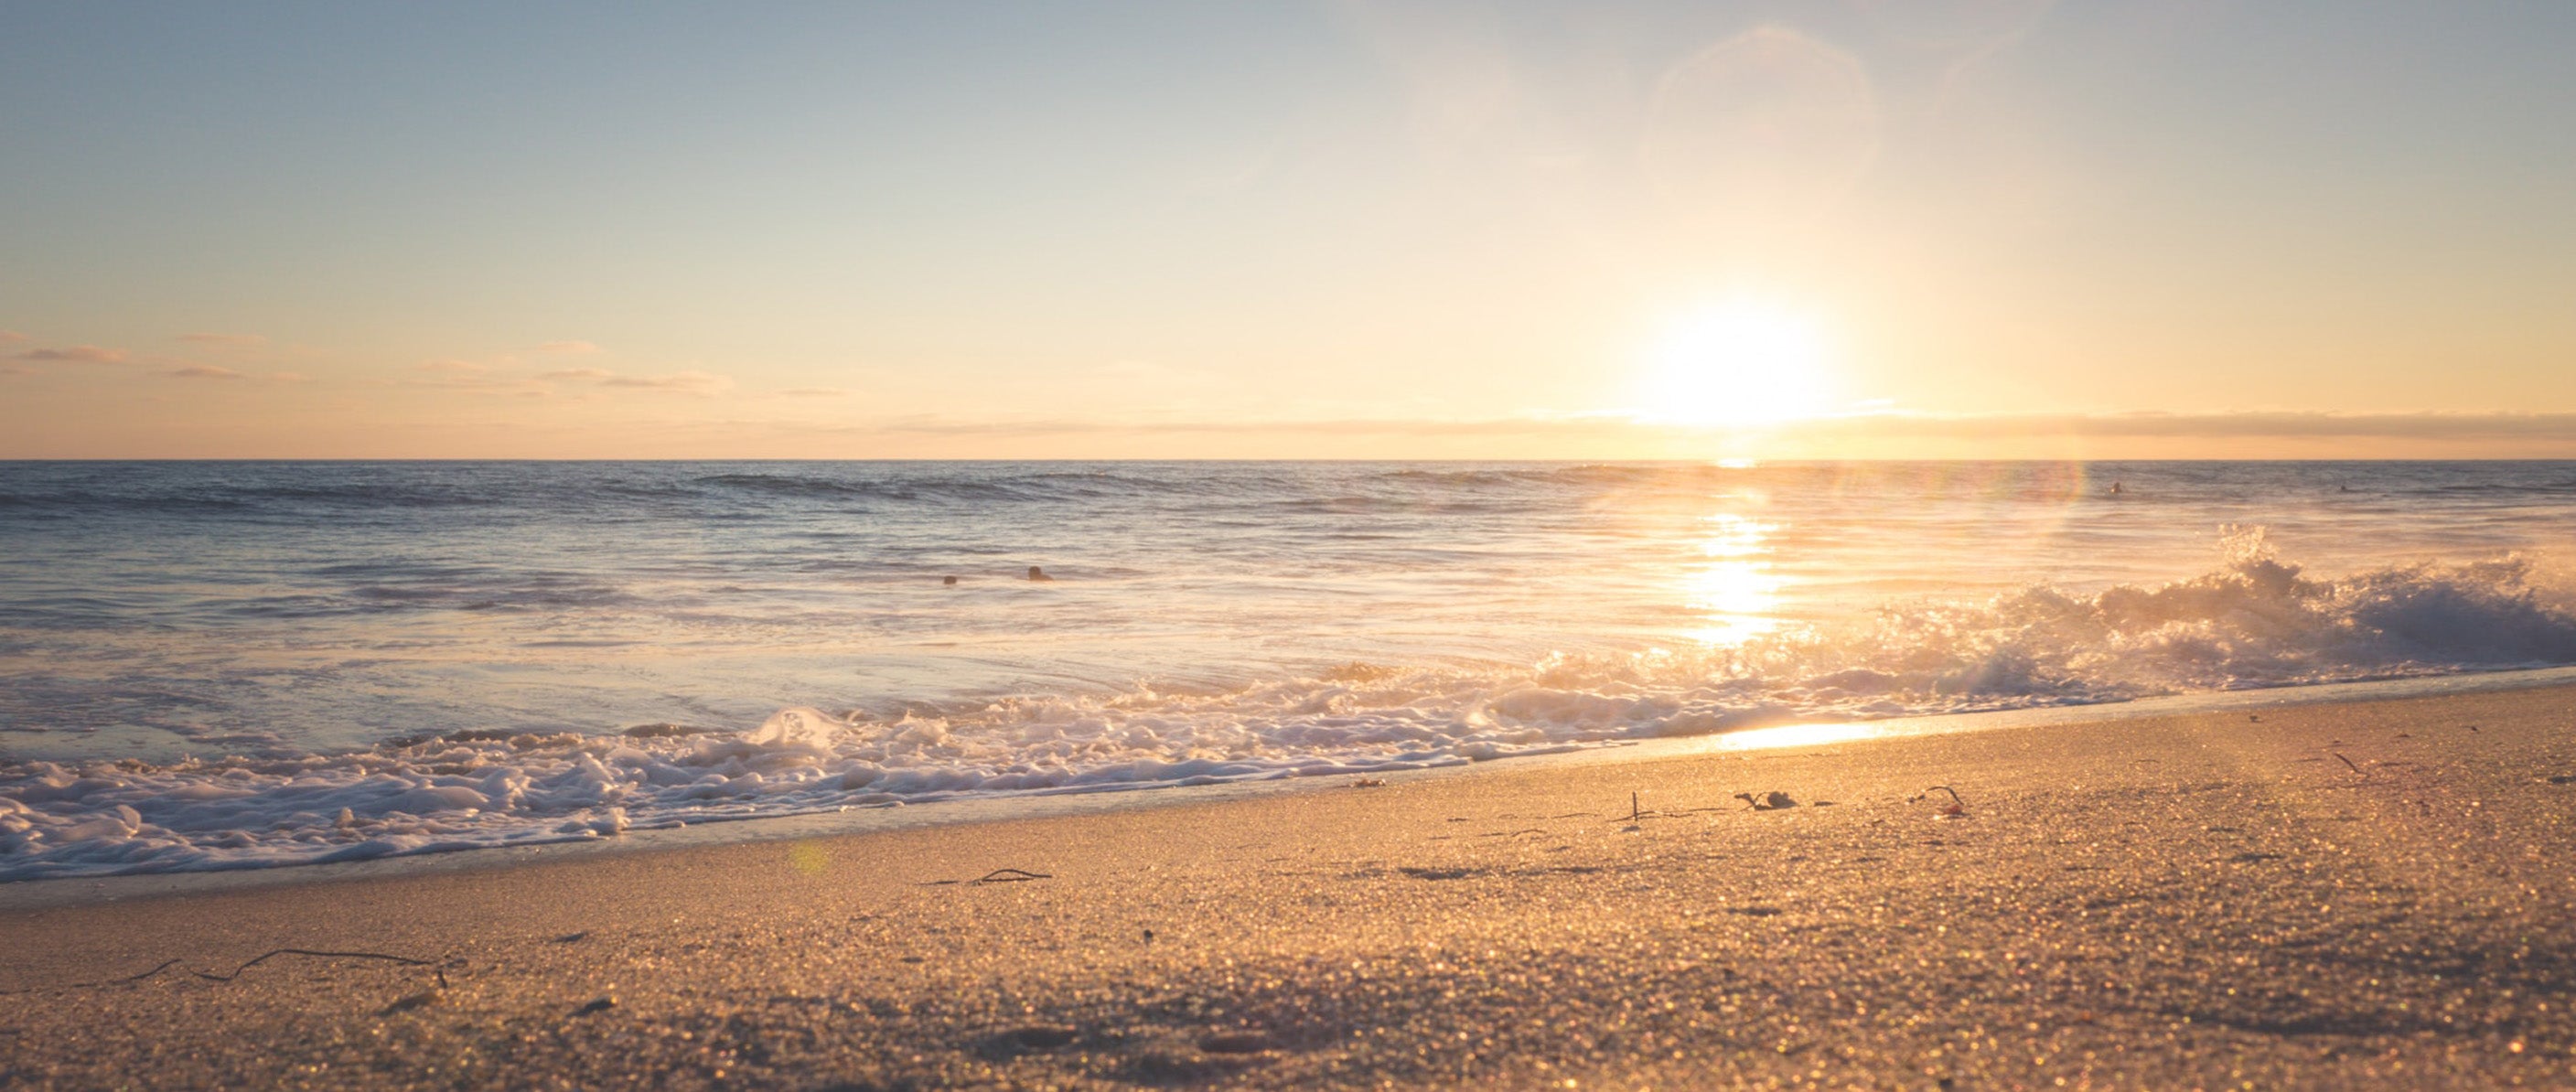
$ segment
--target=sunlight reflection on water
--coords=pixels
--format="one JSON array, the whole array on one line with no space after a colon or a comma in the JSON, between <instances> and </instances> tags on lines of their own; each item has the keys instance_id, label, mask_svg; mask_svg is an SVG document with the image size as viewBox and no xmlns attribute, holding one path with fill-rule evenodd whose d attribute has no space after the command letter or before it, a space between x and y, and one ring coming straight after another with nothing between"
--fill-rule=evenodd
<instances>
[{"instance_id":1,"label":"sunlight reflection on water","mask_svg":"<svg viewBox=\"0 0 2576 1092\"><path fill-rule=\"evenodd\" d=\"M1773 570L1769 540L1777 526L1733 514L1721 513L1707 517L1709 531L1698 547L1707 561L1689 574L1683 589L1688 607L1701 614L1701 623L1688 631L1689 637L1710 646L1734 646L1778 629L1781 591L1788 581Z\"/></svg>"}]
</instances>

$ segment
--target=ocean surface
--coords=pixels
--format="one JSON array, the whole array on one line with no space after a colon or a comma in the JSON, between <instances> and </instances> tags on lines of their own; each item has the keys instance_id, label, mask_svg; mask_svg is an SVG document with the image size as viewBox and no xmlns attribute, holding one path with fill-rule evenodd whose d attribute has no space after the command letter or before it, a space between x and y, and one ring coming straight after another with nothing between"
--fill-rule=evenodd
<instances>
[{"instance_id":1,"label":"ocean surface","mask_svg":"<svg viewBox=\"0 0 2576 1092\"><path fill-rule=\"evenodd\" d=\"M1412 768L1789 723L2120 701L2152 695L2576 664L2576 462L1781 463L1777 464L657 462L653 463L0 463L0 879L237 868L614 835L622 829L997 794L1080 791Z\"/></svg>"}]
</instances>

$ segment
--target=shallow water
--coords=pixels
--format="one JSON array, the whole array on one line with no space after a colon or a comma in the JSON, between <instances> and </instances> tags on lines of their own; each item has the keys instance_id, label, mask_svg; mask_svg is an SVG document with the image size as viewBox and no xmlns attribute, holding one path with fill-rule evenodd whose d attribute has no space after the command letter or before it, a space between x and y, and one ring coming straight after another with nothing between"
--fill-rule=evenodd
<instances>
[{"instance_id":1,"label":"shallow water","mask_svg":"<svg viewBox=\"0 0 2576 1092\"><path fill-rule=\"evenodd\" d=\"M1425 765L1775 723L2115 701L2147 695L2576 663L2576 463L2213 463L1680 465L1264 463L12 463L0 468L0 878L231 867L601 835L626 827L982 794L1071 790Z\"/></svg>"}]
</instances>

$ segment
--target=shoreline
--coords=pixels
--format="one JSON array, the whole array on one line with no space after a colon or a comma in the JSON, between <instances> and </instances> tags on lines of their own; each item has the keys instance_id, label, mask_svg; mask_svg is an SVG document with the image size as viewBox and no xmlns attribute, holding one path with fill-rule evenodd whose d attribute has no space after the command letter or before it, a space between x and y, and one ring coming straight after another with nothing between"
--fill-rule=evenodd
<instances>
[{"instance_id":1,"label":"shoreline","mask_svg":"<svg viewBox=\"0 0 2576 1092\"><path fill-rule=\"evenodd\" d=\"M529 866L600 855L659 852L751 842L767 842L1201 804L1330 789L1360 774L1298 777L1265 777L1198 785L1150 783L857 807L839 811L707 821L630 829L610 837L416 852L356 861L0 881L0 913L140 898L177 897L223 891ZM1803 723L1691 736L1609 742L1505 758L1372 773L1366 777L1404 781L1568 765L1650 762L1705 753L2122 721L2146 717L2520 690L2576 684L2576 665L2161 695L2121 702L2029 707L1860 721Z\"/></svg>"},{"instance_id":2,"label":"shoreline","mask_svg":"<svg viewBox=\"0 0 2576 1092\"><path fill-rule=\"evenodd\" d=\"M1697 751L1387 776L1384 783L1018 817L362 876L302 874L308 881L0 911L0 989L32 1002L0 1007L0 1083L92 1088L137 1079L168 1085L521 1087L553 1083L886 1088L949 1085L1544 1086L1766 1084L2048 1086L2553 1084L2576 1076L2576 684L2556 683L2425 696L2303 701L1754 749L1687 740ZM1798 806L1752 811L1735 797L1775 791Z\"/></svg>"}]
</instances>

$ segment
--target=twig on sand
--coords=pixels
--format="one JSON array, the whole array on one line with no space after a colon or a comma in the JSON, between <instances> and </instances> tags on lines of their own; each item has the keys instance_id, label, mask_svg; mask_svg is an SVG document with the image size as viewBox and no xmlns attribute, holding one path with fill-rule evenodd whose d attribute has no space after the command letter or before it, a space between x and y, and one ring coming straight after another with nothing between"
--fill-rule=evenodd
<instances>
[{"instance_id":1,"label":"twig on sand","mask_svg":"<svg viewBox=\"0 0 2576 1092\"><path fill-rule=\"evenodd\" d=\"M1642 819L1656 817L1670 817L1680 813L1642 809L1641 793L1631 791L1631 812L1626 816L1613 816L1606 821L1625 824L1622 832L1642 830ZM1571 813L1567 816L1555 816L1549 818L1563 818L1579 815L1591 815L1595 813Z\"/></svg>"},{"instance_id":2,"label":"twig on sand","mask_svg":"<svg viewBox=\"0 0 2576 1092\"><path fill-rule=\"evenodd\" d=\"M408 966L424 966L431 967L442 989L447 987L442 965L436 962L376 952L325 951L290 948L280 948L262 954L240 964L229 974L194 972L198 978L229 983L251 967L280 955L294 955L314 958L359 959L386 961Z\"/></svg>"},{"instance_id":3,"label":"twig on sand","mask_svg":"<svg viewBox=\"0 0 2576 1092\"><path fill-rule=\"evenodd\" d=\"M442 963L384 953L370 952L313 950L296 948L279 948L261 954L243 962L226 973L190 970L189 974L203 980L230 983L252 967L276 957L289 955L330 959L358 959L382 961L408 966L421 966L431 968L441 990L449 988ZM141 973L114 979L69 984L51 989L85 989L139 982L158 975L174 966L184 967L185 957L171 958ZM7 993L32 993L38 990L20 990Z\"/></svg>"},{"instance_id":4,"label":"twig on sand","mask_svg":"<svg viewBox=\"0 0 2576 1092\"><path fill-rule=\"evenodd\" d=\"M2334 758L2341 762L2358 775L2366 778L2368 773L2347 757L2339 752L2330 752Z\"/></svg>"},{"instance_id":5,"label":"twig on sand","mask_svg":"<svg viewBox=\"0 0 2576 1092\"><path fill-rule=\"evenodd\" d=\"M102 982L75 984L72 988L79 988L102 985L121 984L145 980L157 975L162 971L185 962L183 958L172 958L161 963L150 969L134 975Z\"/></svg>"},{"instance_id":6,"label":"twig on sand","mask_svg":"<svg viewBox=\"0 0 2576 1092\"><path fill-rule=\"evenodd\" d=\"M1940 818L1963 818L1968 814L1963 800L1952 786L1944 784L1932 786L1909 798L1908 803L1923 801L1936 791L1947 794L1951 802L1941 807L1936 814Z\"/></svg>"},{"instance_id":7,"label":"twig on sand","mask_svg":"<svg viewBox=\"0 0 2576 1092\"><path fill-rule=\"evenodd\" d=\"M1735 798L1744 801L1751 810L1761 811L1790 809L1797 806L1795 800L1787 793L1775 790L1756 795L1748 792L1735 793Z\"/></svg>"},{"instance_id":8,"label":"twig on sand","mask_svg":"<svg viewBox=\"0 0 2576 1092\"><path fill-rule=\"evenodd\" d=\"M1001 868L971 880L948 880L928 881L922 886L973 885L1025 882L1053 878L1051 874L1040 873L1014 868Z\"/></svg>"},{"instance_id":9,"label":"twig on sand","mask_svg":"<svg viewBox=\"0 0 2576 1092\"><path fill-rule=\"evenodd\" d=\"M1626 824L1620 828L1622 833L1635 833L1642 832L1642 819L1645 815L1642 811L1639 794L1632 791L1630 816L1624 817L1612 817L1609 822Z\"/></svg>"}]
</instances>

